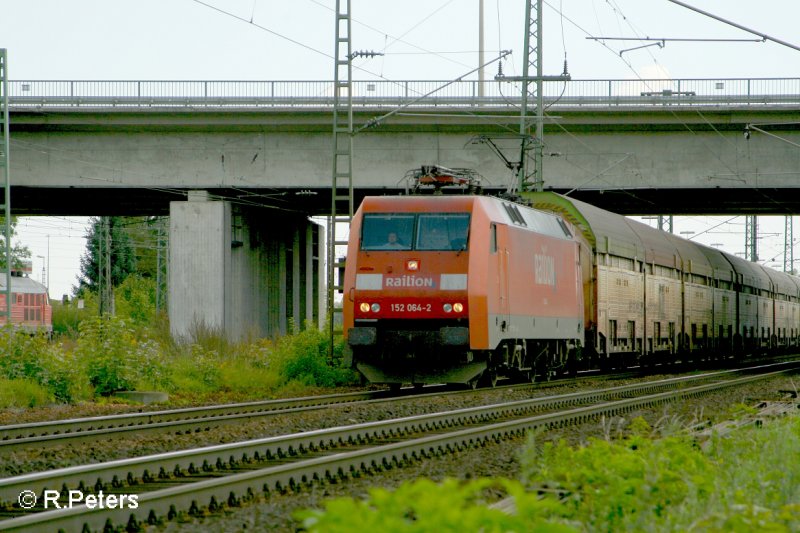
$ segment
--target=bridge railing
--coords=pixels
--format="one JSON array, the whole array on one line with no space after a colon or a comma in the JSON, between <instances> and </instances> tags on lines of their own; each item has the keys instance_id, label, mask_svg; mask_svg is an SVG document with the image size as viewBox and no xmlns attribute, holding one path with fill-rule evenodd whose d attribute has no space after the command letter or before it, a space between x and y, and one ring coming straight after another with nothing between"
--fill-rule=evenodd
<instances>
[{"instance_id":1,"label":"bridge railing","mask_svg":"<svg viewBox=\"0 0 800 533\"><path fill-rule=\"evenodd\" d=\"M9 81L9 105L15 107L70 107L129 108L174 107L197 108L328 107L332 105L333 81L89 81L43 80L41 81ZM545 82L543 89L546 106L569 107L715 106L786 105L800 105L800 78L762 78L740 79L711 79L574 80L567 82ZM462 80L453 82L429 80L399 81L374 80L353 82L353 105L364 107L391 107L411 104L416 107L517 107L520 102L520 82L490 81L484 83L482 95L477 80Z\"/></svg>"}]
</instances>

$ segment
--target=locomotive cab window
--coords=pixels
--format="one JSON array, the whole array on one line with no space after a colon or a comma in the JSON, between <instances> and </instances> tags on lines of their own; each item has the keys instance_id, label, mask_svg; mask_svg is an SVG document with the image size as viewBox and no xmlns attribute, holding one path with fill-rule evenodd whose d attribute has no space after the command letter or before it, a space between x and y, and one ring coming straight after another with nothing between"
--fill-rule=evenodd
<instances>
[{"instance_id":1,"label":"locomotive cab window","mask_svg":"<svg viewBox=\"0 0 800 533\"><path fill-rule=\"evenodd\" d=\"M439 213L441 214L423 214L419 215L417 238L415 244L416 250L449 251L459 251L467 249L469 222L469 214L461 214Z\"/></svg>"},{"instance_id":2,"label":"locomotive cab window","mask_svg":"<svg viewBox=\"0 0 800 533\"><path fill-rule=\"evenodd\" d=\"M411 250L413 239L415 215L411 214L365 214L363 220L361 242L361 249L366 251L377 250Z\"/></svg>"},{"instance_id":3,"label":"locomotive cab window","mask_svg":"<svg viewBox=\"0 0 800 533\"><path fill-rule=\"evenodd\" d=\"M463 251L467 250L470 218L469 213L441 213L419 214L400 213L392 214L386 213L376 214L364 214L362 226L361 243L361 250L367 251L404 250L443 251Z\"/></svg>"}]
</instances>

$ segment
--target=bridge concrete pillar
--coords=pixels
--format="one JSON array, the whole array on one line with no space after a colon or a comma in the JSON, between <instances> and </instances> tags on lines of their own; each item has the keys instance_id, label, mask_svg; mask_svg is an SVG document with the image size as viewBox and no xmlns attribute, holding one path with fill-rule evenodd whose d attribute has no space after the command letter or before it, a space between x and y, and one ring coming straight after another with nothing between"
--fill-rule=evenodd
<instances>
[{"instance_id":1,"label":"bridge concrete pillar","mask_svg":"<svg viewBox=\"0 0 800 533\"><path fill-rule=\"evenodd\" d=\"M203 191L190 194L189 201L170 202L169 317L173 338L190 339L203 329L223 334L232 341L258 337L275 337L300 328L309 320L319 327L322 318L319 302L324 298L321 285L324 231L305 216L242 206L226 201L211 201Z\"/></svg>"}]
</instances>

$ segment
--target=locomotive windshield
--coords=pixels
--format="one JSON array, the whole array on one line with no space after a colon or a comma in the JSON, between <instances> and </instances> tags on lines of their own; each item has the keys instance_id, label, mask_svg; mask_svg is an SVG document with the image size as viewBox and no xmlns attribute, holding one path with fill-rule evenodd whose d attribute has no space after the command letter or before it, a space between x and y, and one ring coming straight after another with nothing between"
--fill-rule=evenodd
<instances>
[{"instance_id":1,"label":"locomotive windshield","mask_svg":"<svg viewBox=\"0 0 800 533\"><path fill-rule=\"evenodd\" d=\"M363 221L361 250L411 250L416 216L412 214L365 214Z\"/></svg>"},{"instance_id":2,"label":"locomotive windshield","mask_svg":"<svg viewBox=\"0 0 800 533\"><path fill-rule=\"evenodd\" d=\"M415 250L450 250L457 251L466 249L469 223L469 214L421 214L419 217Z\"/></svg>"},{"instance_id":3,"label":"locomotive windshield","mask_svg":"<svg viewBox=\"0 0 800 533\"><path fill-rule=\"evenodd\" d=\"M467 246L470 215L465 213L446 213L416 214L404 213L400 214L365 214L362 227L361 249L366 251L377 250L400 250L455 251L466 250Z\"/></svg>"}]
</instances>

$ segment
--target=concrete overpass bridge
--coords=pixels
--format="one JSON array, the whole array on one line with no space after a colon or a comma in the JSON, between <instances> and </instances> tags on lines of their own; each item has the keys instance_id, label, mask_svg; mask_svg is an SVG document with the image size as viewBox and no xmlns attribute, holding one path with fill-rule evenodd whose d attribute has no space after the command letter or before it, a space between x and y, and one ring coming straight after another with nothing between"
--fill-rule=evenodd
<instances>
[{"instance_id":1,"label":"concrete overpass bridge","mask_svg":"<svg viewBox=\"0 0 800 533\"><path fill-rule=\"evenodd\" d=\"M320 262L323 240L308 215L325 214L330 205L332 82L138 82L16 81L10 82L12 206L15 214L84 215L171 214L170 315L175 333L186 333L194 324L219 325L237 337L254 330L270 333L285 331L289 317L297 323L319 316ZM800 79L657 80L586 80L545 84L544 183L546 188L625 214L788 214L800 212ZM482 138L490 138L509 160L519 158L519 86L493 81L478 98L477 82L459 81L433 93L443 82L355 82L354 86L354 183L357 195L400 193L405 173L424 164L472 168L484 176L487 189L504 190L513 175Z\"/></svg>"},{"instance_id":2,"label":"concrete overpass bridge","mask_svg":"<svg viewBox=\"0 0 800 533\"><path fill-rule=\"evenodd\" d=\"M140 82L12 81L10 87L13 198L16 213L79 214L166 212L170 200L185 198L186 191L201 189L249 203L321 213L328 209L331 165L331 82ZM800 79L729 79L721 80L588 80L546 84L544 187L626 214L790 213L800 211L795 191L800 171ZM359 132L354 139L354 182L359 194L398 192L405 172L422 164L473 168L485 177L487 186L502 189L512 176L488 145L473 142L480 135L492 136L510 159L518 159L518 85L511 83L489 83L484 97L477 97L476 81L456 82L422 99L445 82L355 82L354 113L357 129L387 114L396 113Z\"/></svg>"}]
</instances>

